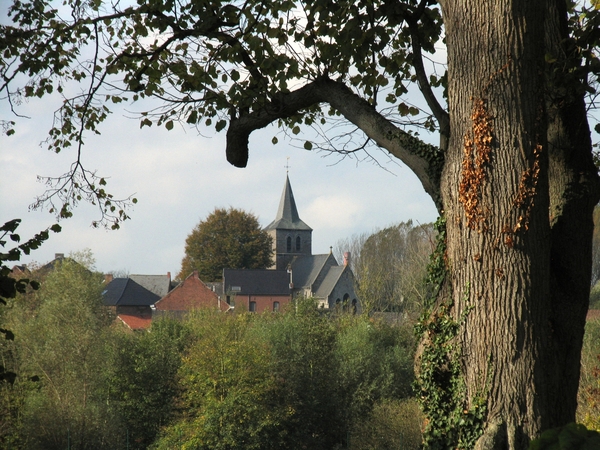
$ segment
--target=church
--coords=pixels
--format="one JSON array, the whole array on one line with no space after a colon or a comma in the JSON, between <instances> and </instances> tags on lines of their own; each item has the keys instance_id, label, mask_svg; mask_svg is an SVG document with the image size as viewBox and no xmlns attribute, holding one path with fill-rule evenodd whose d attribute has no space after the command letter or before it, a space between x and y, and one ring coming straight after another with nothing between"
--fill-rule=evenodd
<instances>
[{"instance_id":1,"label":"church","mask_svg":"<svg viewBox=\"0 0 600 450\"><path fill-rule=\"evenodd\" d=\"M235 269L225 269L223 273L223 291L228 303L238 309L257 312L278 311L287 303L298 296L315 298L321 309L335 311L360 312L360 305L355 293L353 275L349 265L350 253L344 253L344 261L340 265L330 250L328 254L312 254L312 228L300 219L290 182L287 174L276 217L265 229L273 239L273 267L265 270Z\"/></svg>"},{"instance_id":2,"label":"church","mask_svg":"<svg viewBox=\"0 0 600 450\"><path fill-rule=\"evenodd\" d=\"M349 265L350 254L346 253L341 266L331 253L312 255L312 229L300 219L288 175L284 187L276 217L265 229L273 237L273 266L267 269L223 269L223 283L204 283L195 271L179 283L172 282L170 272L165 275L130 275L124 278L115 278L110 274L105 274L105 289L102 294L104 305L113 310L117 318L132 330L144 330L150 327L153 320L163 316L184 317L188 311L199 308L214 308L224 312L273 312L282 311L298 297L315 298L322 311L360 313L360 304L355 293L353 275Z\"/></svg>"}]
</instances>

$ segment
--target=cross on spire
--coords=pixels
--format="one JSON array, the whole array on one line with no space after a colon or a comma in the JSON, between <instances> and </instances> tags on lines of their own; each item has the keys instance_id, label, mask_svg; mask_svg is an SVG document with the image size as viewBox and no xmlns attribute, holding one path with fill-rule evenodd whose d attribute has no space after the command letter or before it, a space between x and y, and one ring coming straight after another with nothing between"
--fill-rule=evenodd
<instances>
[{"instance_id":1,"label":"cross on spire","mask_svg":"<svg viewBox=\"0 0 600 450\"><path fill-rule=\"evenodd\" d=\"M290 157L288 155L287 159L286 164L284 167L286 168L286 174L289 174L289 170L290 166L289 165L289 161Z\"/></svg>"}]
</instances>

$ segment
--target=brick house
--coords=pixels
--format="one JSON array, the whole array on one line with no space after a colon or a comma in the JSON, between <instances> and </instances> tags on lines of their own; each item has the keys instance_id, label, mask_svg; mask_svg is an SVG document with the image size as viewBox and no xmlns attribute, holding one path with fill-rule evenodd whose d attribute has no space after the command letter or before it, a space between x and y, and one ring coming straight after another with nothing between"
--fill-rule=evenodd
<instances>
[{"instance_id":1,"label":"brick house","mask_svg":"<svg viewBox=\"0 0 600 450\"><path fill-rule=\"evenodd\" d=\"M174 317L181 317L188 311L200 308L214 308L225 312L231 308L226 302L221 300L214 287L210 287L205 284L199 279L198 272L196 270L183 281L163 297L154 303L151 308L153 318L160 317L166 315Z\"/></svg>"},{"instance_id":2,"label":"brick house","mask_svg":"<svg viewBox=\"0 0 600 450\"><path fill-rule=\"evenodd\" d=\"M114 310L118 320L122 322L128 327L133 330L146 329L150 327L152 316L152 306L173 288L170 272L166 275L131 275L126 278L114 278L110 275L105 275L106 287L102 294L104 305Z\"/></svg>"},{"instance_id":3,"label":"brick house","mask_svg":"<svg viewBox=\"0 0 600 450\"><path fill-rule=\"evenodd\" d=\"M290 302L292 298L290 286L290 274L285 270L253 269L223 269L223 282L225 301L239 312L247 311L260 313L270 311L277 312L284 309Z\"/></svg>"}]
</instances>

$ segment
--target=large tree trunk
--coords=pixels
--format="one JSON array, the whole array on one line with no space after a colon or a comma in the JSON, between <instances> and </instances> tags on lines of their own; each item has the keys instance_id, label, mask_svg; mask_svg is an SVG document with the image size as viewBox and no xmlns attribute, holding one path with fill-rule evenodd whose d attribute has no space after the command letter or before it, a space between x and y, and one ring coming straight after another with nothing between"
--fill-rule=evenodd
<instances>
[{"instance_id":1,"label":"large tree trunk","mask_svg":"<svg viewBox=\"0 0 600 450\"><path fill-rule=\"evenodd\" d=\"M562 12L549 1L466 0L442 2L448 52L448 90L451 134L440 188L446 217L448 281L453 299L451 314L456 320L464 319L456 338L465 386L465 410L482 399L487 409L483 436L477 441L477 449L524 449L541 430L574 421L581 343L590 285L592 210L598 199L597 175L591 161L589 132L580 93L572 88L568 100L552 101L552 85L547 89L545 74L549 67L545 59L548 46L560 47Z\"/></svg>"}]
</instances>

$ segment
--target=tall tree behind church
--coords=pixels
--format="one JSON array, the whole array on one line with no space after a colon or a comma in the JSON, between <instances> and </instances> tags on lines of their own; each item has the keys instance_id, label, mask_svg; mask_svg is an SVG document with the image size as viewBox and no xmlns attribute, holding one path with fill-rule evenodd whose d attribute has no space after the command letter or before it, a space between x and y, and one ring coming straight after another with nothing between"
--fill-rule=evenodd
<instances>
[{"instance_id":1,"label":"tall tree behind church","mask_svg":"<svg viewBox=\"0 0 600 450\"><path fill-rule=\"evenodd\" d=\"M272 238L260 226L256 216L239 209L231 208L227 209L215 208L216 209L197 225L187 238L185 248L185 256L182 261L182 266L178 278L184 279L196 269L201 280L208 282L221 280L223 268L242 269L257 269L268 268L272 263Z\"/></svg>"}]
</instances>

